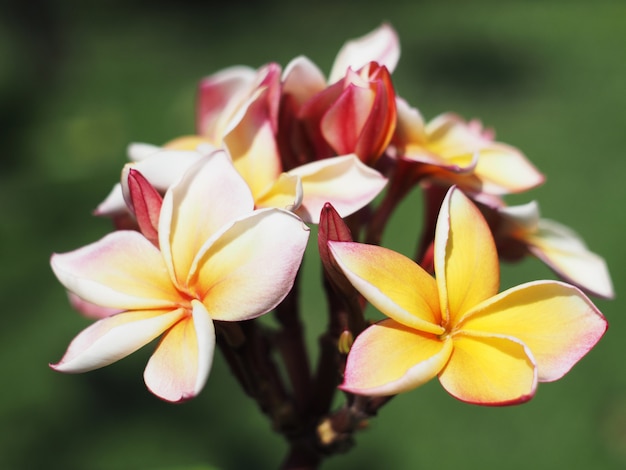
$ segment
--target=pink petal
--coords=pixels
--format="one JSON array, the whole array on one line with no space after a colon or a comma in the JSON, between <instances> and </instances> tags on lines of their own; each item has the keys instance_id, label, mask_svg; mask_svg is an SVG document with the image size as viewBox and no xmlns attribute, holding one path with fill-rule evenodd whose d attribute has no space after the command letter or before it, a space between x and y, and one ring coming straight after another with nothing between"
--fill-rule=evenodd
<instances>
[{"instance_id":1,"label":"pink petal","mask_svg":"<svg viewBox=\"0 0 626 470\"><path fill-rule=\"evenodd\" d=\"M154 187L136 170L127 166L122 176L127 175L129 193L127 197L127 204L133 211L140 230L143 235L156 246L158 246L158 223L162 201L162 197Z\"/></svg>"},{"instance_id":2,"label":"pink petal","mask_svg":"<svg viewBox=\"0 0 626 470\"><path fill-rule=\"evenodd\" d=\"M339 156L355 152L360 135L372 109L376 94L369 88L358 86L351 83L327 111L320 123L323 136Z\"/></svg>"}]
</instances>

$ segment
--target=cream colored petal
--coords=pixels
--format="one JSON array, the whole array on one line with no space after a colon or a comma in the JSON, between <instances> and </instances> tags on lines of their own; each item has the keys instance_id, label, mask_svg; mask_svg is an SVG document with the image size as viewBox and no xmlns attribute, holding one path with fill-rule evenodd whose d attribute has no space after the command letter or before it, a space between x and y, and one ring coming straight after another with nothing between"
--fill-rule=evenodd
<instances>
[{"instance_id":1,"label":"cream colored petal","mask_svg":"<svg viewBox=\"0 0 626 470\"><path fill-rule=\"evenodd\" d=\"M326 81L324 75L316 65L309 59L303 56L299 56L291 61L285 68L282 79L283 87L283 94L293 96L299 106L317 93L321 92L326 86Z\"/></svg>"},{"instance_id":2,"label":"cream colored petal","mask_svg":"<svg viewBox=\"0 0 626 470\"><path fill-rule=\"evenodd\" d=\"M238 321L253 318L263 314L274 308L287 294L291 288L300 265L310 231L299 218L292 213L278 209L262 209L240 219L203 248L194 264L188 284L196 293L197 298L201 299L213 320Z\"/></svg>"},{"instance_id":3,"label":"cream colored petal","mask_svg":"<svg viewBox=\"0 0 626 470\"><path fill-rule=\"evenodd\" d=\"M447 362L452 351L452 339L441 341L434 335L417 331L393 320L388 319L369 327L357 337L349 352L343 382L340 388L351 393L374 396L391 395L408 391L421 385L435 377L443 368Z\"/></svg>"},{"instance_id":4,"label":"cream colored petal","mask_svg":"<svg viewBox=\"0 0 626 470\"><path fill-rule=\"evenodd\" d=\"M301 205L303 196L302 184L299 177L295 175L290 175L286 173L282 173L269 190L254 201L257 208L266 208L270 207L293 211Z\"/></svg>"},{"instance_id":5,"label":"cream colored petal","mask_svg":"<svg viewBox=\"0 0 626 470\"><path fill-rule=\"evenodd\" d=\"M551 220L540 219L537 231L526 236L525 240L530 246L530 251L545 263L565 280L579 287L593 295L609 299L614 297L613 285L606 262L602 257L589 250L581 238L569 228Z\"/></svg>"},{"instance_id":6,"label":"cream colored petal","mask_svg":"<svg viewBox=\"0 0 626 470\"><path fill-rule=\"evenodd\" d=\"M89 371L108 365L129 355L151 341L172 326L187 314L183 308L170 311L158 310L134 311L122 313L102 319L83 330L70 344L67 351L59 363L50 366L59 372L78 373Z\"/></svg>"},{"instance_id":7,"label":"cream colored petal","mask_svg":"<svg viewBox=\"0 0 626 470\"><path fill-rule=\"evenodd\" d=\"M443 387L453 396L462 401L475 404L498 406L522 403L531 399L536 390L537 380L536 368L531 354L522 343L513 338L493 336L475 336L468 334L455 334L453 338L454 348L448 363L439 375L439 379Z\"/></svg>"},{"instance_id":8,"label":"cream colored petal","mask_svg":"<svg viewBox=\"0 0 626 470\"><path fill-rule=\"evenodd\" d=\"M454 325L463 314L481 302L497 293L499 286L499 264L494 241L486 221L475 205L459 189L451 188L443 202L436 226L434 264L444 321L448 320L450 325Z\"/></svg>"},{"instance_id":9,"label":"cream colored petal","mask_svg":"<svg viewBox=\"0 0 626 470\"><path fill-rule=\"evenodd\" d=\"M213 322L203 305L197 301L193 301L193 314L180 321L166 332L149 361L144 373L144 380L149 390L160 398L172 402L184 401L194 397L202 390L208 377L212 364L216 340Z\"/></svg>"},{"instance_id":10,"label":"cream colored petal","mask_svg":"<svg viewBox=\"0 0 626 470\"><path fill-rule=\"evenodd\" d=\"M167 307L175 305L180 302L180 296L170 280L166 266L158 249L137 231L115 231L99 241L68 253L52 255L51 266L59 281L69 290L87 302L103 307L126 310Z\"/></svg>"},{"instance_id":11,"label":"cream colored petal","mask_svg":"<svg viewBox=\"0 0 626 470\"><path fill-rule=\"evenodd\" d=\"M510 289L477 306L474 310L468 312L460 327L465 331L476 331L486 333L505 335L519 339L529 348L537 362L539 381L555 381L570 370L599 340L607 329L607 322L590 300L580 291L574 287L563 283L552 281L536 281Z\"/></svg>"},{"instance_id":12,"label":"cream colored petal","mask_svg":"<svg viewBox=\"0 0 626 470\"><path fill-rule=\"evenodd\" d=\"M166 193L163 201L159 223L159 243L173 279L179 286L183 286L192 264L200 249L209 239L239 217L252 211L254 203L249 188L234 168L227 154L222 151L217 151L191 167L181 180Z\"/></svg>"},{"instance_id":13,"label":"cream colored petal","mask_svg":"<svg viewBox=\"0 0 626 470\"><path fill-rule=\"evenodd\" d=\"M326 202L330 202L341 216L345 217L357 211L373 200L385 187L387 179L378 172L362 163L356 155L350 155L330 158L303 165L288 172L288 174L300 177L302 182L303 195L302 204L297 212L303 219L312 223L318 223L320 212Z\"/></svg>"},{"instance_id":14,"label":"cream colored petal","mask_svg":"<svg viewBox=\"0 0 626 470\"><path fill-rule=\"evenodd\" d=\"M389 24L383 24L373 31L361 37L346 42L340 50L334 62L328 81L331 84L343 78L349 66L354 70L358 70L363 66L372 61L378 62L380 65L384 65L391 72L395 69L400 55L400 49L399 40L395 31Z\"/></svg>"},{"instance_id":15,"label":"cream colored petal","mask_svg":"<svg viewBox=\"0 0 626 470\"><path fill-rule=\"evenodd\" d=\"M340 268L351 283L371 304L383 313L403 325L425 332L441 335L445 330L440 326L440 316L436 285L434 279L413 261L400 254L379 246L348 242L332 242L327 243L331 253Z\"/></svg>"},{"instance_id":16,"label":"cream colored petal","mask_svg":"<svg viewBox=\"0 0 626 470\"><path fill-rule=\"evenodd\" d=\"M486 193L500 195L512 193L517 193L531 189L543 183L545 179L544 175L537 170L523 154L516 149L502 144L493 144L481 150L475 172L482 182L482 191Z\"/></svg>"}]
</instances>

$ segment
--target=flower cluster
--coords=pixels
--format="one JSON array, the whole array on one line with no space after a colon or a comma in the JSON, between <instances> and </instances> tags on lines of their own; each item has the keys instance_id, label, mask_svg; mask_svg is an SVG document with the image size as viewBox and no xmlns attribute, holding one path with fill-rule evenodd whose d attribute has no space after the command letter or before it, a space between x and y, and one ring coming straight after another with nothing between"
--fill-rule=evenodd
<instances>
[{"instance_id":1,"label":"flower cluster","mask_svg":"<svg viewBox=\"0 0 626 470\"><path fill-rule=\"evenodd\" d=\"M120 181L95 211L113 220L116 230L91 245L51 258L52 269L66 289L75 308L97 321L75 337L62 359L51 367L62 372L83 372L110 364L161 336L143 374L148 389L163 400L180 401L196 396L206 383L216 345L220 347L244 389L289 439L312 439L308 454L327 455L391 396L412 389L436 377L450 394L463 401L486 405L523 403L534 395L538 382L555 380L563 376L600 340L608 324L584 292L610 299L614 293L604 259L591 252L575 233L559 224L540 218L536 203L508 207L503 197L531 189L544 182L544 177L518 148L499 142L480 122L445 113L426 122L418 110L397 95L391 78L401 53L396 32L386 23L367 35L344 44L327 76L307 57L297 57L284 68L274 62L255 69L237 65L205 78L199 83L195 133L174 139L163 145L131 144ZM297 284L299 271L309 234L308 224L319 224L318 245L330 315L315 373L311 373L303 338ZM421 191L427 209L413 259L379 246L388 220L400 201L415 187ZM565 281L534 281L499 293L499 260L515 261L525 256L537 256ZM254 323L252 319L275 310L278 332ZM368 302L389 318L371 325L363 315ZM330 409L336 389L346 392L347 406L335 413ZM283 359L284 375L272 359L274 351Z\"/></svg>"}]
</instances>

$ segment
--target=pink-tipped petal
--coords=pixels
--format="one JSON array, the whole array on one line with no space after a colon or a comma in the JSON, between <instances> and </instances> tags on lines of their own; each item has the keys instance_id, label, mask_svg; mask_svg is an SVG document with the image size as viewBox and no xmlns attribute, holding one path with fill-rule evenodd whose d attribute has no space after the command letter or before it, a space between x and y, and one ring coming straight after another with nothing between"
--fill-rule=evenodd
<instances>
[{"instance_id":1,"label":"pink-tipped petal","mask_svg":"<svg viewBox=\"0 0 626 470\"><path fill-rule=\"evenodd\" d=\"M357 211L373 200L383 189L387 183L387 179L378 172L362 163L355 154L321 160L304 165L287 172L291 175L297 175L302 179L303 195L302 205L297 212L303 219L312 223L318 223L320 212L326 202L330 202L341 216L345 217Z\"/></svg>"},{"instance_id":2,"label":"pink-tipped petal","mask_svg":"<svg viewBox=\"0 0 626 470\"><path fill-rule=\"evenodd\" d=\"M79 297L75 294L68 291L68 298L71 306L85 317L95 319L100 319L108 317L123 311L119 309L104 307L88 302Z\"/></svg>"},{"instance_id":3,"label":"pink-tipped petal","mask_svg":"<svg viewBox=\"0 0 626 470\"><path fill-rule=\"evenodd\" d=\"M434 263L442 310L447 313L450 324L454 325L464 313L479 303L497 293L499 286L499 263L495 244L488 225L477 207L459 190L453 187L448 192L445 198L437 221L434 251Z\"/></svg>"},{"instance_id":4,"label":"pink-tipped petal","mask_svg":"<svg viewBox=\"0 0 626 470\"><path fill-rule=\"evenodd\" d=\"M193 314L180 321L166 332L149 361L144 373L144 380L149 390L161 399L172 402L180 402L194 397L203 389L210 372L216 343L215 332L213 322L203 305L197 301L193 301Z\"/></svg>"},{"instance_id":5,"label":"pink-tipped petal","mask_svg":"<svg viewBox=\"0 0 626 470\"><path fill-rule=\"evenodd\" d=\"M223 151L217 151L197 162L180 181L167 192L163 202L159 225L160 246L175 283L182 285L187 277L192 263L196 255L205 242L227 225L253 209L253 200L248 187L233 166L227 154Z\"/></svg>"},{"instance_id":6,"label":"pink-tipped petal","mask_svg":"<svg viewBox=\"0 0 626 470\"><path fill-rule=\"evenodd\" d=\"M71 373L80 373L106 366L129 355L154 339L186 315L184 308L170 311L153 310L125 312L100 320L83 330L70 344L67 351L59 363L50 365L57 371Z\"/></svg>"},{"instance_id":7,"label":"pink-tipped petal","mask_svg":"<svg viewBox=\"0 0 626 470\"><path fill-rule=\"evenodd\" d=\"M343 384L339 387L345 391L357 394L376 396L391 395L407 391L422 385L436 376L444 367L452 352L452 343L450 339L441 341L434 335L420 332L389 319L371 326L362 332L356 339L350 350L347 361Z\"/></svg>"},{"instance_id":8,"label":"pink-tipped petal","mask_svg":"<svg viewBox=\"0 0 626 470\"><path fill-rule=\"evenodd\" d=\"M555 381L566 373L597 343L607 329L607 321L589 299L577 288L563 283L552 281L537 281L515 287L501 293L473 309L463 321L462 330L502 334L519 339L530 349L537 363L539 381Z\"/></svg>"},{"instance_id":9,"label":"pink-tipped petal","mask_svg":"<svg viewBox=\"0 0 626 470\"><path fill-rule=\"evenodd\" d=\"M440 313L436 284L432 277L411 260L400 254L382 247L350 242L330 242L328 244L332 256L341 270L355 288L376 308L389 317L402 324L420 331L435 334L441 334L445 331L440 325Z\"/></svg>"},{"instance_id":10,"label":"pink-tipped petal","mask_svg":"<svg viewBox=\"0 0 626 470\"><path fill-rule=\"evenodd\" d=\"M395 68L400 56L400 48L398 36L394 29L389 24L383 24L373 31L361 37L346 42L340 50L334 62L329 78L328 82L332 84L341 79L345 74L348 68L358 69L370 62L373 61L385 66L392 72Z\"/></svg>"},{"instance_id":11,"label":"pink-tipped petal","mask_svg":"<svg viewBox=\"0 0 626 470\"><path fill-rule=\"evenodd\" d=\"M453 336L454 349L448 363L439 375L439 380L448 393L462 401L475 404L496 406L516 404L528 401L536 391L537 375L533 357L524 344L515 339L498 336L475 336L467 334L457 334Z\"/></svg>"},{"instance_id":12,"label":"pink-tipped petal","mask_svg":"<svg viewBox=\"0 0 626 470\"><path fill-rule=\"evenodd\" d=\"M273 121L274 105L271 101L273 97L271 88L266 88L247 106L245 113L237 124L225 137L224 142L237 170L248 184L255 199L267 191L282 172L282 166L275 136L276 125Z\"/></svg>"},{"instance_id":13,"label":"pink-tipped petal","mask_svg":"<svg viewBox=\"0 0 626 470\"><path fill-rule=\"evenodd\" d=\"M254 69L242 66L235 66L223 70L202 80L199 85L197 111L197 132L205 136L216 145L221 145L222 139L231 119L249 94L257 74Z\"/></svg>"},{"instance_id":14,"label":"pink-tipped petal","mask_svg":"<svg viewBox=\"0 0 626 470\"><path fill-rule=\"evenodd\" d=\"M278 209L261 209L240 219L200 251L190 274L187 284L195 287L197 298L201 299L214 320L237 321L253 318L263 314L274 308L290 291L299 268L309 235L309 230L298 217L289 212Z\"/></svg>"},{"instance_id":15,"label":"pink-tipped petal","mask_svg":"<svg viewBox=\"0 0 626 470\"><path fill-rule=\"evenodd\" d=\"M158 249L139 233L134 231L115 231L99 241L71 252L52 255L51 266L59 281L68 289L86 301L105 307L127 310L132 309L157 308L175 305L180 296L171 283L166 266Z\"/></svg>"}]
</instances>

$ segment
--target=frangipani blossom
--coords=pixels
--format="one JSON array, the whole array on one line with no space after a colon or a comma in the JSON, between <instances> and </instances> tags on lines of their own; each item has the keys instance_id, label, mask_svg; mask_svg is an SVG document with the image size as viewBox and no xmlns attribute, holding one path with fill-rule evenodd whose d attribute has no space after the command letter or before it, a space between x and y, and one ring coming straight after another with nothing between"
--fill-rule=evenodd
<instances>
[{"instance_id":1,"label":"frangipani blossom","mask_svg":"<svg viewBox=\"0 0 626 470\"><path fill-rule=\"evenodd\" d=\"M466 122L454 114L442 114L426 124L418 110L409 106L403 99L397 99L398 121L393 142L401 158L422 164L421 172L425 174L427 180L448 186L455 184L478 200L481 195L496 196L525 191L539 185L544 181L544 177L527 159L519 150L506 144L494 141L493 131L485 131L479 121Z\"/></svg>"},{"instance_id":2,"label":"frangipani blossom","mask_svg":"<svg viewBox=\"0 0 626 470\"><path fill-rule=\"evenodd\" d=\"M240 321L254 318L271 310L286 296L293 284L308 238L308 230L299 218L289 212L277 209L253 210L254 204L250 191L224 152L216 152L194 164L179 181L168 189L162 202L158 224L158 247L137 231L122 230L111 233L99 241L69 253L52 255L51 264L57 277L70 292L86 302L123 312L101 319L84 330L74 339L60 362L51 366L56 370L73 373L84 372L108 365L132 353L157 337L162 336L145 370L144 379L148 388L162 399L175 402L195 397L203 387L210 371L215 344L214 321Z\"/></svg>"},{"instance_id":3,"label":"frangipani blossom","mask_svg":"<svg viewBox=\"0 0 626 470\"><path fill-rule=\"evenodd\" d=\"M600 256L589 250L582 238L570 228L552 220L540 218L538 204L534 201L524 205L501 207L496 210L497 216L497 225L495 229L495 238L502 255L506 256L509 248L522 253L527 252L537 257L553 270L560 277L593 295L605 298L614 298L614 291L610 275L605 260Z\"/></svg>"},{"instance_id":4,"label":"frangipani blossom","mask_svg":"<svg viewBox=\"0 0 626 470\"><path fill-rule=\"evenodd\" d=\"M557 380L570 370L599 340L607 328L606 320L587 297L575 287L555 281L537 281L518 286L498 294L499 270L496 248L487 224L479 211L459 189L452 188L445 198L437 224L434 251L435 279L406 257L382 247L344 242L329 242L331 253L347 278L364 297L389 318L371 326L357 337L348 357L342 389L352 393L367 395L390 395L410 390L438 376L441 384L452 395L462 401L486 405L500 405L520 403L528 400L534 395L537 383Z\"/></svg>"}]
</instances>

